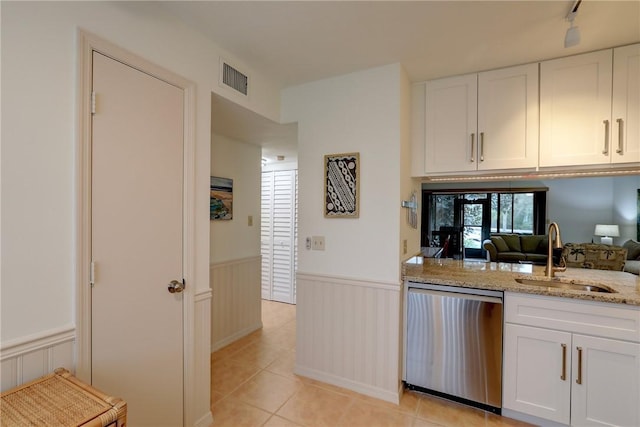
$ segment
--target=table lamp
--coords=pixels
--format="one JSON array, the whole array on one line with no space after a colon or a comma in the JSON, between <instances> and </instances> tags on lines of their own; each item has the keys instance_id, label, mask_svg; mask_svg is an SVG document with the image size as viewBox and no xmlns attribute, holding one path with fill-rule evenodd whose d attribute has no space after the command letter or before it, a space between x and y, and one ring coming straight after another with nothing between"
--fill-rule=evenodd
<instances>
[{"instance_id":1,"label":"table lamp","mask_svg":"<svg viewBox=\"0 0 640 427\"><path fill-rule=\"evenodd\" d=\"M619 229L618 225L614 225L596 224L594 235L598 236L602 236L601 239L601 243L610 245L613 244L613 237L619 237Z\"/></svg>"}]
</instances>

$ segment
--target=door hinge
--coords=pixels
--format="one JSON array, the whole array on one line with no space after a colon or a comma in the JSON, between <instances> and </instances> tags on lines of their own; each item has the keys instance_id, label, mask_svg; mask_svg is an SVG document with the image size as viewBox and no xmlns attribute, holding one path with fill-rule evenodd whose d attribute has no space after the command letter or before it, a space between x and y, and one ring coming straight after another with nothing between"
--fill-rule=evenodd
<instances>
[{"instance_id":1,"label":"door hinge","mask_svg":"<svg viewBox=\"0 0 640 427\"><path fill-rule=\"evenodd\" d=\"M94 287L95 283L95 264L92 260L90 263L89 276L89 283L91 287Z\"/></svg>"},{"instance_id":2,"label":"door hinge","mask_svg":"<svg viewBox=\"0 0 640 427\"><path fill-rule=\"evenodd\" d=\"M95 91L92 91L91 96L91 114L96 114L96 95Z\"/></svg>"}]
</instances>

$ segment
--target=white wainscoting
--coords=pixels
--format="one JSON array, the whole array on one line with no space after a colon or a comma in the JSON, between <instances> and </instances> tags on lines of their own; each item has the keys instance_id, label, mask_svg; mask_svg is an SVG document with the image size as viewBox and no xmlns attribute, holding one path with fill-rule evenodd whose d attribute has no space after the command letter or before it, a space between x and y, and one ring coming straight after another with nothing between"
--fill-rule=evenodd
<instances>
[{"instance_id":1,"label":"white wainscoting","mask_svg":"<svg viewBox=\"0 0 640 427\"><path fill-rule=\"evenodd\" d=\"M211 310L211 353L240 338L262 327L261 314L261 256L247 258L220 263L210 264L210 286L213 292Z\"/></svg>"},{"instance_id":2,"label":"white wainscoting","mask_svg":"<svg viewBox=\"0 0 640 427\"><path fill-rule=\"evenodd\" d=\"M401 285L297 273L297 318L296 373L394 403L399 403L401 385L400 373L401 305Z\"/></svg>"},{"instance_id":3,"label":"white wainscoting","mask_svg":"<svg viewBox=\"0 0 640 427\"><path fill-rule=\"evenodd\" d=\"M0 391L4 391L35 379L52 372L59 367L64 367L71 372L75 371L74 355L75 349L75 327L69 326L21 338L3 343L0 349Z\"/></svg>"},{"instance_id":4,"label":"white wainscoting","mask_svg":"<svg viewBox=\"0 0 640 427\"><path fill-rule=\"evenodd\" d=\"M195 355L195 367L194 371L196 376L193 382L197 391L194 412L198 418L194 422L194 427L208 427L214 422L210 408L210 398L209 393L201 393L210 389L211 369L210 349L211 345L210 321L211 311L211 299L212 293L210 289L206 290L197 292L194 299L195 303L194 318L195 327L194 334L196 348L194 353Z\"/></svg>"}]
</instances>

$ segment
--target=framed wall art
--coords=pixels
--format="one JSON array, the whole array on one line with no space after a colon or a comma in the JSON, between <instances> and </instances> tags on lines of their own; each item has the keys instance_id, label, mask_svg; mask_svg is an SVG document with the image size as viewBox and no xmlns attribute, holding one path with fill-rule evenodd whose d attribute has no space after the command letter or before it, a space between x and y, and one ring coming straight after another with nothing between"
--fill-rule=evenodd
<instances>
[{"instance_id":1,"label":"framed wall art","mask_svg":"<svg viewBox=\"0 0 640 427\"><path fill-rule=\"evenodd\" d=\"M359 153L344 153L338 154L325 155L324 160L325 165L324 186L324 216L327 218L359 218L359 196L360 170Z\"/></svg>"},{"instance_id":2,"label":"framed wall art","mask_svg":"<svg viewBox=\"0 0 640 427\"><path fill-rule=\"evenodd\" d=\"M216 177L210 176L210 220L231 220L233 216L233 180L228 178Z\"/></svg>"}]
</instances>

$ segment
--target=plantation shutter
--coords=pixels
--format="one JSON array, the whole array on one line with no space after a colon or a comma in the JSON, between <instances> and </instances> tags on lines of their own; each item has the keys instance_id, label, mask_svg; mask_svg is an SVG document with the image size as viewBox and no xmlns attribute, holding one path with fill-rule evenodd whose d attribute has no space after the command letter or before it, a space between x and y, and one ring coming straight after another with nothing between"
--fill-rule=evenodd
<instances>
[{"instance_id":1,"label":"plantation shutter","mask_svg":"<svg viewBox=\"0 0 640 427\"><path fill-rule=\"evenodd\" d=\"M263 172L262 216L262 261L263 265L262 292L263 298L288 303L295 303L295 272L297 261L297 173L295 170ZM270 202L269 207L265 206Z\"/></svg>"},{"instance_id":2,"label":"plantation shutter","mask_svg":"<svg viewBox=\"0 0 640 427\"><path fill-rule=\"evenodd\" d=\"M261 265L261 295L263 299L271 300L272 274L272 227L273 193L273 172L262 172L261 189L261 254L262 258Z\"/></svg>"}]
</instances>

